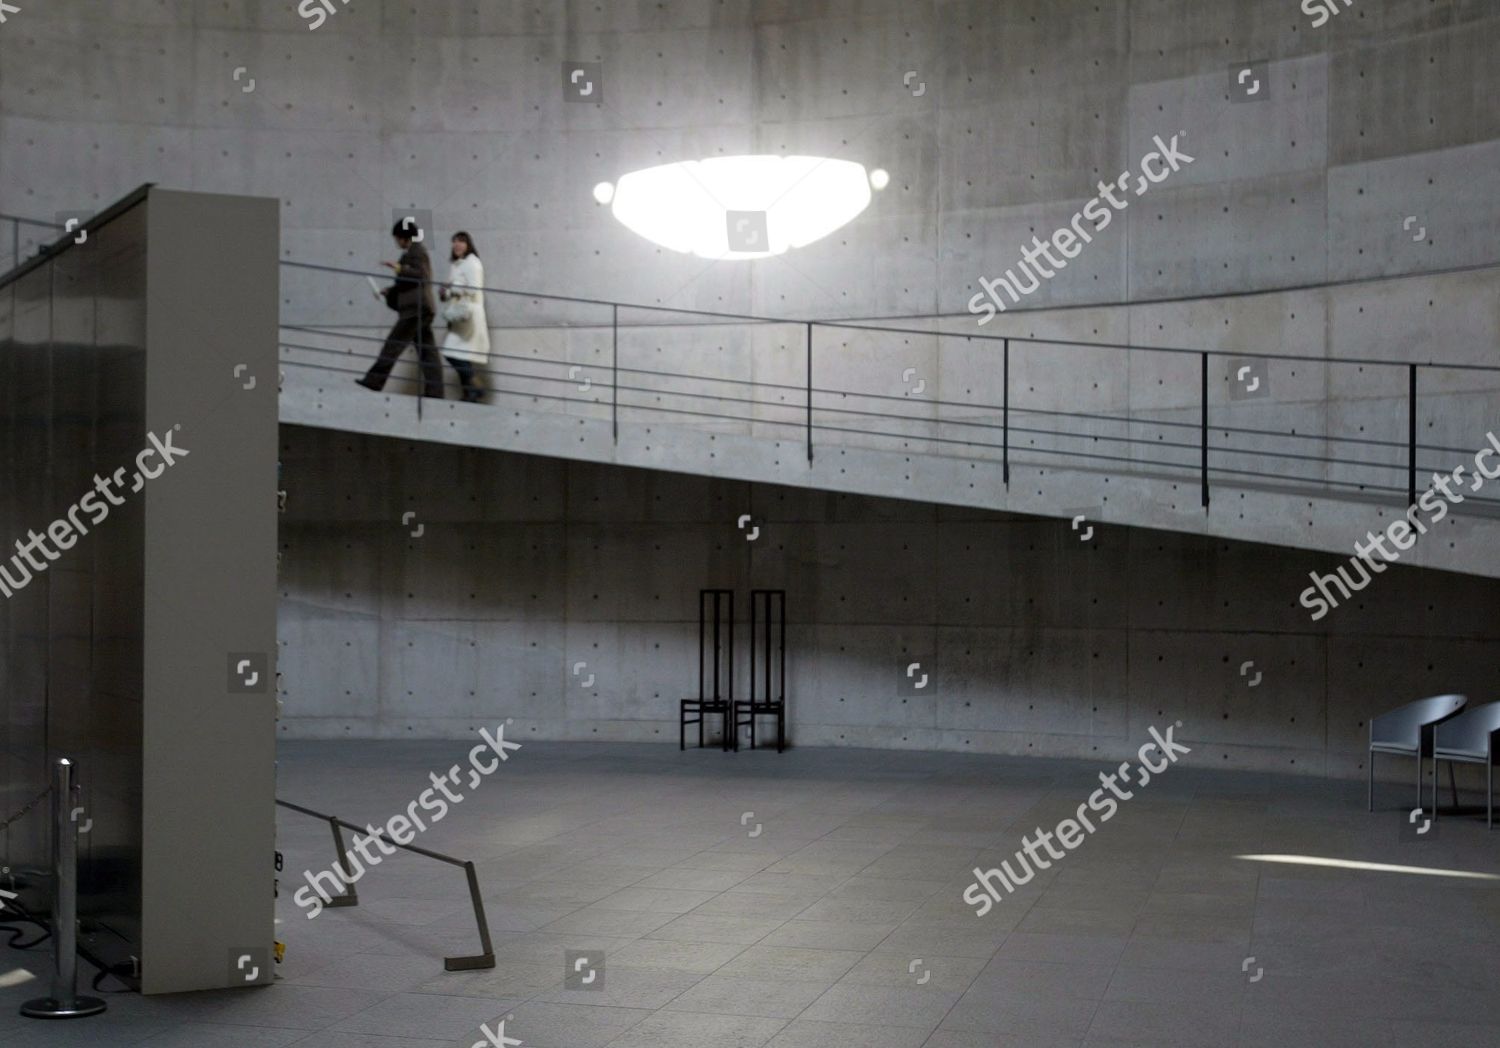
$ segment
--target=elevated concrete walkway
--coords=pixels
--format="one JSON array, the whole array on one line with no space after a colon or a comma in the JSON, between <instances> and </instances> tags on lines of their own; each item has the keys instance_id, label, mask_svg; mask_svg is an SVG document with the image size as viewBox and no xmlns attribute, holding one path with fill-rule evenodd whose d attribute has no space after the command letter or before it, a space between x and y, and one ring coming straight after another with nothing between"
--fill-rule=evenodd
<instances>
[{"instance_id":1,"label":"elevated concrete walkway","mask_svg":"<svg viewBox=\"0 0 1500 1048\"><path fill-rule=\"evenodd\" d=\"M698 320L675 324L518 327L494 330L488 403L461 403L446 365L450 400L418 400L410 352L382 394L354 384L380 346L371 329L283 328L281 418L284 423L726 478L1058 518L1081 542L1100 524L1162 529L1350 556L1370 532L1380 533L1407 513L1411 459L1407 364L1391 363L1395 380L1378 389L1370 379L1357 403L1333 401L1331 377L1287 400L1234 396L1243 362L1218 355L1020 339L979 341L965 334L802 323ZM1426 491L1433 471L1466 463L1461 504L1418 516L1430 529L1399 563L1500 578L1500 478L1475 494L1469 488L1483 428L1470 419L1447 436L1454 444L1417 446L1419 491ZM1471 403L1481 423L1491 395L1450 390L1417 403L1451 422ZM1358 438L1308 424L1358 417ZM1303 362L1269 357L1249 363L1266 374ZM1162 396L1169 377L1181 395Z\"/></svg>"}]
</instances>

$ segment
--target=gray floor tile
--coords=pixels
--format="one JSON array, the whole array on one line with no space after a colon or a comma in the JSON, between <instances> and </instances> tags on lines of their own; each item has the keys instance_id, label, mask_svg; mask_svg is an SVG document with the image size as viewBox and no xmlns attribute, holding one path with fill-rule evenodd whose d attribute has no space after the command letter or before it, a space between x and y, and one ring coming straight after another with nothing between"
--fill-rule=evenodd
<instances>
[{"instance_id":1,"label":"gray floor tile","mask_svg":"<svg viewBox=\"0 0 1500 1048\"><path fill-rule=\"evenodd\" d=\"M691 913L669 921L650 932L645 938L670 939L682 941L734 943L749 945L760 941L782 924L782 920L740 916Z\"/></svg>"},{"instance_id":2,"label":"gray floor tile","mask_svg":"<svg viewBox=\"0 0 1500 1048\"><path fill-rule=\"evenodd\" d=\"M984 995L966 995L942 1019L941 1030L983 1034L991 1037L1016 1039L1018 1043L1030 1043L1031 1037L1044 1044L1047 1039L1081 1040L1087 1035L1099 1002L1074 997L1028 1000L1000 1000Z\"/></svg>"},{"instance_id":3,"label":"gray floor tile","mask_svg":"<svg viewBox=\"0 0 1500 1048\"><path fill-rule=\"evenodd\" d=\"M505 1035L521 1039L527 1048L601 1048L650 1015L650 1010L532 1001L515 1007Z\"/></svg>"},{"instance_id":4,"label":"gray floor tile","mask_svg":"<svg viewBox=\"0 0 1500 1048\"><path fill-rule=\"evenodd\" d=\"M756 945L746 949L722 967L719 974L734 977L744 977L788 981L823 981L830 985L843 976L865 956L858 951L848 951Z\"/></svg>"},{"instance_id":5,"label":"gray floor tile","mask_svg":"<svg viewBox=\"0 0 1500 1048\"><path fill-rule=\"evenodd\" d=\"M705 977L697 973L680 971L621 968L607 965L603 984L597 989L576 989L556 988L539 993L534 1000L557 1003L655 1010L662 1008Z\"/></svg>"},{"instance_id":6,"label":"gray floor tile","mask_svg":"<svg viewBox=\"0 0 1500 1048\"><path fill-rule=\"evenodd\" d=\"M1015 1033L983 1033L972 1031L938 1030L924 1043L923 1048L1080 1048L1084 1043L1082 1037L1031 1027L1022 1028L1019 1024Z\"/></svg>"},{"instance_id":7,"label":"gray floor tile","mask_svg":"<svg viewBox=\"0 0 1500 1048\"><path fill-rule=\"evenodd\" d=\"M417 992L444 995L510 1000L522 1000L543 992L561 988L565 974L563 959L559 952L556 963L541 964L497 958L496 968L487 970L458 972L442 972L411 988Z\"/></svg>"},{"instance_id":8,"label":"gray floor tile","mask_svg":"<svg viewBox=\"0 0 1500 1048\"><path fill-rule=\"evenodd\" d=\"M1162 1048L1208 1048L1234 1044L1240 1020L1234 1009L1182 1002L1105 1001L1099 1005L1089 1028L1086 1043L1115 1041L1158 1046Z\"/></svg>"},{"instance_id":9,"label":"gray floor tile","mask_svg":"<svg viewBox=\"0 0 1500 1048\"><path fill-rule=\"evenodd\" d=\"M133 1045L137 1048L224 1048L230 1044L247 1048L284 1048L304 1040L307 1036L304 1031L285 1030L203 1023L184 1023L167 1032L151 1036L139 1041L127 1040L122 1035L116 1043ZM22 1043L4 1039L4 1044Z\"/></svg>"},{"instance_id":10,"label":"gray floor tile","mask_svg":"<svg viewBox=\"0 0 1500 1048\"><path fill-rule=\"evenodd\" d=\"M0 949L0 971L25 968L42 978L0 989L0 1044L7 1048L143 1045L147 1048L470 1048L482 1024L510 1013L509 1033L538 1048L1155 1048L1403 1048L1430 1043L1472 1048L1500 1045L1500 889L1446 878L1246 862L1238 854L1269 852L1423 864L1438 870L1493 869L1495 833L1446 816L1437 842L1401 845L1395 808L1368 816L1359 785L1223 773L1169 781L980 919L961 898L975 867L1013 856L1021 835L1087 796L1096 771L1086 763L914 753L796 750L731 762L652 746L536 744L507 767L507 791L475 794L427 843L477 861L498 957L493 971L444 973L442 956L474 950L475 930L461 881L399 856L373 870L359 885L364 905L306 920L282 899L280 934L291 948L274 987L159 997L113 996L106 1016L63 1026L22 1021L13 1009L44 985L46 956ZM367 744L289 744L281 765L287 789L360 817L409 800L406 782L451 749L444 743L382 743L382 766L371 765ZM287 817L278 826L293 869L327 864L326 829ZM603 957L606 977L598 990L567 990L563 978L569 949ZM738 820L748 810L765 830L751 839Z\"/></svg>"},{"instance_id":11,"label":"gray floor tile","mask_svg":"<svg viewBox=\"0 0 1500 1048\"><path fill-rule=\"evenodd\" d=\"M552 936L602 936L631 939L650 933L673 921L673 913L656 911L607 908L601 903L596 903L545 925L539 931Z\"/></svg>"},{"instance_id":12,"label":"gray floor tile","mask_svg":"<svg viewBox=\"0 0 1500 1048\"><path fill-rule=\"evenodd\" d=\"M593 904L590 910L580 911L580 915L586 915L593 909L631 911L675 915L686 913L707 902L715 896L716 892L681 889L667 889L632 886L619 890Z\"/></svg>"},{"instance_id":13,"label":"gray floor tile","mask_svg":"<svg viewBox=\"0 0 1500 1048\"><path fill-rule=\"evenodd\" d=\"M791 920L781 925L763 939L763 944L771 946L817 948L864 951L872 949L884 942L896 929L895 924L836 922Z\"/></svg>"},{"instance_id":14,"label":"gray floor tile","mask_svg":"<svg viewBox=\"0 0 1500 1048\"><path fill-rule=\"evenodd\" d=\"M933 1030L958 1000L960 994L922 987L897 988L856 983L844 981L834 986L815 1001L800 1017L812 1021L897 1026Z\"/></svg>"},{"instance_id":15,"label":"gray floor tile","mask_svg":"<svg viewBox=\"0 0 1500 1048\"><path fill-rule=\"evenodd\" d=\"M272 986L243 991L211 991L201 994L179 995L185 999L178 1006L201 1021L239 1025L320 1029L376 1006L391 996L389 992L342 988L292 985L282 982Z\"/></svg>"},{"instance_id":16,"label":"gray floor tile","mask_svg":"<svg viewBox=\"0 0 1500 1048\"><path fill-rule=\"evenodd\" d=\"M766 920L789 920L799 915L813 903L807 896L777 895L731 890L722 893L703 903L694 910L694 914L712 914L749 917Z\"/></svg>"},{"instance_id":17,"label":"gray floor tile","mask_svg":"<svg viewBox=\"0 0 1500 1048\"><path fill-rule=\"evenodd\" d=\"M415 989L433 980L435 972L441 972L441 962L429 958L406 955L374 954L365 953L341 957L299 976L284 979L290 984L330 987L344 987L377 991L397 992Z\"/></svg>"},{"instance_id":18,"label":"gray floor tile","mask_svg":"<svg viewBox=\"0 0 1500 1048\"><path fill-rule=\"evenodd\" d=\"M898 926L882 943L884 947L899 952L909 952L915 957L928 953L987 958L994 954L1009 934L1009 924L1000 920L991 920L997 915L993 912L982 919L971 914L965 917L942 920L910 920Z\"/></svg>"},{"instance_id":19,"label":"gray floor tile","mask_svg":"<svg viewBox=\"0 0 1500 1048\"><path fill-rule=\"evenodd\" d=\"M744 945L728 943L701 943L643 938L617 949L608 956L611 967L622 969L632 968L710 974L718 970L746 949Z\"/></svg>"},{"instance_id":20,"label":"gray floor tile","mask_svg":"<svg viewBox=\"0 0 1500 1048\"><path fill-rule=\"evenodd\" d=\"M690 1011L726 1015L739 1015L789 1019L798 1016L831 984L832 980L805 980L797 982L720 974L706 977L666 1005L669 1011Z\"/></svg>"},{"instance_id":21,"label":"gray floor tile","mask_svg":"<svg viewBox=\"0 0 1500 1048\"><path fill-rule=\"evenodd\" d=\"M1063 963L1117 963L1123 954L1129 941L1126 936L1106 937L1076 934L1042 933L1024 931L1019 929L1006 938L996 956L1003 959Z\"/></svg>"},{"instance_id":22,"label":"gray floor tile","mask_svg":"<svg viewBox=\"0 0 1500 1048\"><path fill-rule=\"evenodd\" d=\"M477 998L419 993L403 993L388 997L377 1004L340 1021L333 1029L339 1032L358 1033L416 1038L457 1039L473 1033L477 1037L480 1025L505 1017L518 1003Z\"/></svg>"},{"instance_id":23,"label":"gray floor tile","mask_svg":"<svg viewBox=\"0 0 1500 1048\"><path fill-rule=\"evenodd\" d=\"M639 882L634 887L642 889L685 889L695 891L722 892L734 887L751 875L747 872L728 870L707 870L679 865L653 874Z\"/></svg>"},{"instance_id":24,"label":"gray floor tile","mask_svg":"<svg viewBox=\"0 0 1500 1048\"><path fill-rule=\"evenodd\" d=\"M846 983L905 988L916 987L960 993L966 990L986 964L984 959L942 956L912 957L905 953L883 948L865 955L841 980Z\"/></svg>"},{"instance_id":25,"label":"gray floor tile","mask_svg":"<svg viewBox=\"0 0 1500 1048\"><path fill-rule=\"evenodd\" d=\"M927 1040L926 1030L902 1027L847 1024L795 1020L768 1043L767 1048L921 1048Z\"/></svg>"},{"instance_id":26,"label":"gray floor tile","mask_svg":"<svg viewBox=\"0 0 1500 1048\"><path fill-rule=\"evenodd\" d=\"M296 1042L290 1048L452 1048L454 1041L423 1038L396 1037L376 1034L338 1031L319 1031ZM235 1045L238 1041L226 1042Z\"/></svg>"},{"instance_id":27,"label":"gray floor tile","mask_svg":"<svg viewBox=\"0 0 1500 1048\"><path fill-rule=\"evenodd\" d=\"M607 1048L762 1048L785 1024L785 1020L682 1012L660 1012L645 1019L608 1045Z\"/></svg>"},{"instance_id":28,"label":"gray floor tile","mask_svg":"<svg viewBox=\"0 0 1500 1048\"><path fill-rule=\"evenodd\" d=\"M984 996L997 1001L1068 998L1080 998L1097 1001L1104 997L1115 970L1113 965L1076 964L994 959L988 964L975 979L965 996Z\"/></svg>"}]
</instances>

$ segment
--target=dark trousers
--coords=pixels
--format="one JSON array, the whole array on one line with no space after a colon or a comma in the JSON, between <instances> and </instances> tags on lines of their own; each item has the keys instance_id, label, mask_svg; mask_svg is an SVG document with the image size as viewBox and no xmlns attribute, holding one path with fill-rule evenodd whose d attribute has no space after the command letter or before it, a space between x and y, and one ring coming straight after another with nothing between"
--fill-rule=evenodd
<instances>
[{"instance_id":1,"label":"dark trousers","mask_svg":"<svg viewBox=\"0 0 1500 1048\"><path fill-rule=\"evenodd\" d=\"M482 398L484 389L475 382L475 368L472 362L465 359L450 357L445 357L459 376L462 388L462 396L465 401L476 401Z\"/></svg>"},{"instance_id":2,"label":"dark trousers","mask_svg":"<svg viewBox=\"0 0 1500 1048\"><path fill-rule=\"evenodd\" d=\"M408 345L415 345L419 358L423 381L424 397L443 399L443 378L440 358L434 344L430 315L400 317L391 330L378 358L366 375L366 382L375 389L383 388L397 360Z\"/></svg>"}]
</instances>

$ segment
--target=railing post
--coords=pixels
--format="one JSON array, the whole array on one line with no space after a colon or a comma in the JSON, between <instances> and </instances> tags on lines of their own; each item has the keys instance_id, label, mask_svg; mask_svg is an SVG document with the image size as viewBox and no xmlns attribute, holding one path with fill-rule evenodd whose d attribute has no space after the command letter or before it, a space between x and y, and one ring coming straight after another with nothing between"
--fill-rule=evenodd
<instances>
[{"instance_id":1,"label":"railing post","mask_svg":"<svg viewBox=\"0 0 1500 1048\"><path fill-rule=\"evenodd\" d=\"M345 844L341 827L337 818L330 816L329 821L335 845L337 867L345 886L344 892L340 895L330 898L327 904L329 908L359 906L359 901L354 878L348 864L348 850Z\"/></svg>"},{"instance_id":2,"label":"railing post","mask_svg":"<svg viewBox=\"0 0 1500 1048\"><path fill-rule=\"evenodd\" d=\"M54 946L54 961L51 996L28 1001L20 1007L20 1014L30 1018L60 1019L92 1016L106 1011L106 1003L101 999L77 995L76 990L77 925L77 824L74 816L73 793L73 764L67 759L60 759L55 766L52 790L54 898L52 920L52 935Z\"/></svg>"},{"instance_id":3,"label":"railing post","mask_svg":"<svg viewBox=\"0 0 1500 1048\"><path fill-rule=\"evenodd\" d=\"M813 439L813 325L809 321L806 325L806 432L807 458L810 465L814 458Z\"/></svg>"},{"instance_id":4,"label":"railing post","mask_svg":"<svg viewBox=\"0 0 1500 1048\"><path fill-rule=\"evenodd\" d=\"M19 221L11 220L12 232L12 264L9 268L17 267L21 264L20 251L20 238L19 233L20 225Z\"/></svg>"},{"instance_id":5,"label":"railing post","mask_svg":"<svg viewBox=\"0 0 1500 1048\"><path fill-rule=\"evenodd\" d=\"M1008 489L1010 482L1009 441L1009 431L1008 426L1010 386L1009 378L1010 370L1010 340L1007 336L1003 342L1003 388L1002 411L1002 427L1003 433L1002 460L1003 480L1004 484Z\"/></svg>"},{"instance_id":6,"label":"railing post","mask_svg":"<svg viewBox=\"0 0 1500 1048\"><path fill-rule=\"evenodd\" d=\"M463 971L495 968L492 940L486 921L474 863L392 839L388 842L395 848L423 856L465 870L471 901L473 905L482 951L479 955L444 958L444 966L447 971ZM356 905L358 900L354 892L354 877L349 874L342 830L347 828L357 836L362 830L356 824L277 798L276 805L328 822L333 829L337 857L334 871L346 884L346 893L327 902L329 907ZM382 851L386 851L386 839L381 830L370 828L373 835L365 840L380 839ZM319 894L327 898L319 887ZM369 868L363 867L361 874Z\"/></svg>"},{"instance_id":7,"label":"railing post","mask_svg":"<svg viewBox=\"0 0 1500 1048\"><path fill-rule=\"evenodd\" d=\"M1418 365L1414 363L1409 365L1408 453L1409 507L1417 504L1418 472L1417 454L1418 424Z\"/></svg>"},{"instance_id":8,"label":"railing post","mask_svg":"<svg viewBox=\"0 0 1500 1048\"><path fill-rule=\"evenodd\" d=\"M1201 494L1202 506L1207 510L1210 504L1209 465L1209 434L1208 430L1209 418L1208 398L1209 380L1209 354L1205 350L1200 357L1201 433Z\"/></svg>"},{"instance_id":9,"label":"railing post","mask_svg":"<svg viewBox=\"0 0 1500 1048\"><path fill-rule=\"evenodd\" d=\"M614 444L618 444L619 429L618 424L618 319L619 305L615 302L612 306L612 377L611 381L612 397L612 428Z\"/></svg>"},{"instance_id":10,"label":"railing post","mask_svg":"<svg viewBox=\"0 0 1500 1048\"><path fill-rule=\"evenodd\" d=\"M485 914L475 866L472 861L467 861L464 865L471 901L473 907L481 944L481 952L478 956L445 958L445 970L452 971L485 970L495 968L495 959L492 941Z\"/></svg>"},{"instance_id":11,"label":"railing post","mask_svg":"<svg viewBox=\"0 0 1500 1048\"><path fill-rule=\"evenodd\" d=\"M423 319L423 304L429 285L419 279L418 286L417 318L418 324L413 342L419 376L417 402L419 423L423 417L423 404L426 382L426 360L425 349L422 340L424 330ZM398 288L400 282L398 269Z\"/></svg>"}]
</instances>

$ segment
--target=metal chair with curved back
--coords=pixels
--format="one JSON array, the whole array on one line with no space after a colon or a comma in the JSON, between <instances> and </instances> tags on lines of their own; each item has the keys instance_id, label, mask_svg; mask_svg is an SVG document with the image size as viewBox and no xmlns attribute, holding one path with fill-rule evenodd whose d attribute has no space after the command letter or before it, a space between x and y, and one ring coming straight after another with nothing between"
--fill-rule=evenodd
<instances>
[{"instance_id":1,"label":"metal chair with curved back","mask_svg":"<svg viewBox=\"0 0 1500 1048\"><path fill-rule=\"evenodd\" d=\"M1449 761L1451 781L1453 763L1485 764L1487 770L1486 807L1488 828L1493 828L1494 770L1496 759L1500 752L1497 742L1500 738L1500 702L1492 702L1468 709L1438 726L1434 737L1433 810L1435 816L1437 809L1437 762ZM1457 807L1456 785L1454 791L1454 803Z\"/></svg>"},{"instance_id":2,"label":"metal chair with curved back","mask_svg":"<svg viewBox=\"0 0 1500 1048\"><path fill-rule=\"evenodd\" d=\"M1421 699L1371 719L1370 723L1368 803L1370 811L1374 811L1373 802L1375 754L1380 753L1417 758L1417 807L1422 808L1422 772L1424 759L1433 755L1436 729L1439 724L1457 715L1465 706L1467 699L1464 695L1449 694Z\"/></svg>"}]
</instances>

